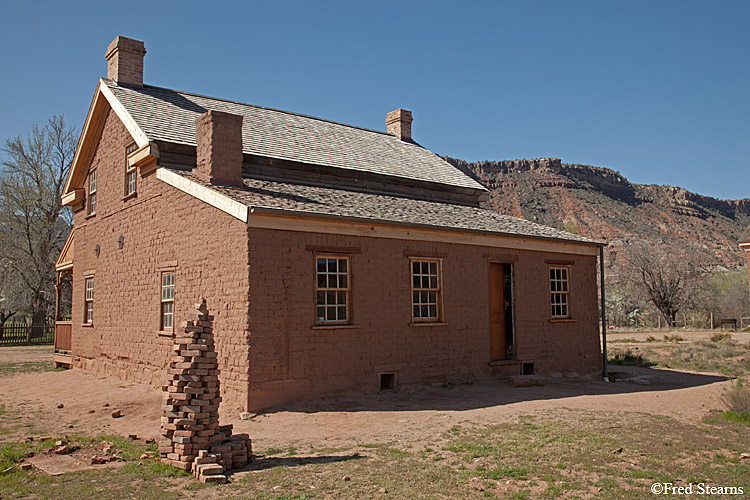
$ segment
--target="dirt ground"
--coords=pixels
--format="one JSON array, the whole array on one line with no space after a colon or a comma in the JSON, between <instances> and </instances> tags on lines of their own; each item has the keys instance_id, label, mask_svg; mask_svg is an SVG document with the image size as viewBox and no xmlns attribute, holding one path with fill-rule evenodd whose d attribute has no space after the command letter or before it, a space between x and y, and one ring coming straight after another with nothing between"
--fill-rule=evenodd
<instances>
[{"instance_id":1,"label":"dirt ground","mask_svg":"<svg viewBox=\"0 0 750 500\"><path fill-rule=\"evenodd\" d=\"M652 382L648 385L565 377L551 378L544 387L517 388L502 380L449 387L421 387L374 395L354 395L332 399L308 401L273 410L242 422L236 409L224 408L221 417L222 423L233 423L237 432L249 432L257 451L275 447L344 447L358 444L407 441L413 442L444 432L459 423L490 424L516 421L520 416L549 414L558 417L576 413L559 411L565 409L599 412L632 412L668 416L689 424L699 423L710 410L720 408L720 395L729 381L723 375L632 367L611 367L611 371L626 371L645 376ZM0 409L18 417L15 427L6 431L4 439L23 439L32 427L60 435L136 434L142 438L157 438L159 434L161 393L159 388L97 376L76 369L66 371L28 373L3 377L0 395ZM47 360L52 356L50 347L0 348L0 363ZM609 342L616 343L617 339L646 337L648 333L629 333L609 335ZM678 332L684 337L708 338L711 334ZM738 341L750 341L750 334L735 334ZM112 418L112 412L115 408L122 412L122 418Z\"/></svg>"}]
</instances>

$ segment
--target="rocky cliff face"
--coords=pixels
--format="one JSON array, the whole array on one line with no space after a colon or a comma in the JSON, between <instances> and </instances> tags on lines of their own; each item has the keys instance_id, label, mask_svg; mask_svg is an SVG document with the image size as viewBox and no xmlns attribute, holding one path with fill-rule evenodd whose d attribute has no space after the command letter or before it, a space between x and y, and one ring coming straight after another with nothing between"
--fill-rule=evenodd
<instances>
[{"instance_id":1,"label":"rocky cliff face","mask_svg":"<svg viewBox=\"0 0 750 500\"><path fill-rule=\"evenodd\" d=\"M471 163L458 159L444 158L491 190L489 204L497 211L563 229L573 230L579 234L599 240L606 239L610 244L611 253L641 238L657 244L675 245L698 254L707 265L739 266L743 260L737 242L742 232L750 223L750 199L734 200L722 200L693 193L679 187L633 184L616 171L588 165L566 164L555 158L502 161L488 161Z\"/></svg>"}]
</instances>

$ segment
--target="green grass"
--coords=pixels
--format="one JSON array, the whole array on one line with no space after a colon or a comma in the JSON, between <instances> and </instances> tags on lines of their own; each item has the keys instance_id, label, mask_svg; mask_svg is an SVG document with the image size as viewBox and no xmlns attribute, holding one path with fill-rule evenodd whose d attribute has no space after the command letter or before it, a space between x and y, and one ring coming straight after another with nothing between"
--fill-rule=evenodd
<instances>
[{"instance_id":1,"label":"green grass","mask_svg":"<svg viewBox=\"0 0 750 500\"><path fill-rule=\"evenodd\" d=\"M721 418L728 421L740 423L746 425L750 425L750 412L746 412L738 413L734 411L726 411L721 414Z\"/></svg>"},{"instance_id":2,"label":"green grass","mask_svg":"<svg viewBox=\"0 0 750 500\"><path fill-rule=\"evenodd\" d=\"M49 361L19 362L17 363L0 363L0 377L24 373L51 371L62 371L62 368L55 368L54 362L51 360Z\"/></svg>"}]
</instances>

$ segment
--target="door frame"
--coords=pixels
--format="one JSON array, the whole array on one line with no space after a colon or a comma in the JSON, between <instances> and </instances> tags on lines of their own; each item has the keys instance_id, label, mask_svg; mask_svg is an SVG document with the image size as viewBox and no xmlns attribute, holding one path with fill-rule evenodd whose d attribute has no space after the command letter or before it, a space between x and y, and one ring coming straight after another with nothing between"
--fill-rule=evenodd
<instances>
[{"instance_id":1,"label":"door frame","mask_svg":"<svg viewBox=\"0 0 750 500\"><path fill-rule=\"evenodd\" d=\"M488 335L489 358L490 362L497 361L517 360L517 339L515 325L516 316L515 287L515 258L513 261L503 260L489 260L487 268L488 288L488 296L487 305L488 309L489 337ZM510 305L510 312L511 316L510 327L510 332L506 329L505 333L506 353L505 357L501 359L496 359L493 355L492 309L493 289L492 290L491 270L493 264L498 265L502 265L505 271L505 266L510 266L510 294L511 298ZM512 336L513 342L508 350L509 345L508 340L509 334ZM503 278L506 273L503 270Z\"/></svg>"}]
</instances>

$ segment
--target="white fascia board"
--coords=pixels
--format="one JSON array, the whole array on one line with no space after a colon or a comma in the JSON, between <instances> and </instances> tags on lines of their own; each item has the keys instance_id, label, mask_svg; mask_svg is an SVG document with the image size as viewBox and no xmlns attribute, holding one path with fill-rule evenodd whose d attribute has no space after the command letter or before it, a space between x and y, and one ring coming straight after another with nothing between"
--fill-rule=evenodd
<instances>
[{"instance_id":1,"label":"white fascia board","mask_svg":"<svg viewBox=\"0 0 750 500\"><path fill-rule=\"evenodd\" d=\"M128 131L134 139L138 147L141 148L149 144L149 139L130 114L109 88L104 81L100 80L99 90L109 103L112 109L120 119Z\"/></svg>"},{"instance_id":2,"label":"white fascia board","mask_svg":"<svg viewBox=\"0 0 750 500\"><path fill-rule=\"evenodd\" d=\"M202 185L176 173L164 168L158 168L156 174L158 179L218 209L223 211L245 223L248 221L248 217L249 207L230 198L212 189Z\"/></svg>"}]
</instances>

